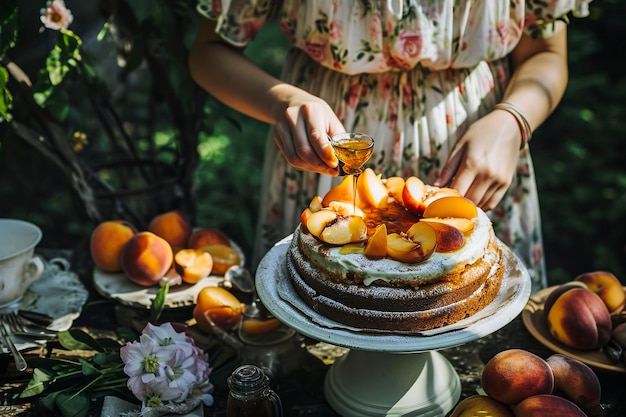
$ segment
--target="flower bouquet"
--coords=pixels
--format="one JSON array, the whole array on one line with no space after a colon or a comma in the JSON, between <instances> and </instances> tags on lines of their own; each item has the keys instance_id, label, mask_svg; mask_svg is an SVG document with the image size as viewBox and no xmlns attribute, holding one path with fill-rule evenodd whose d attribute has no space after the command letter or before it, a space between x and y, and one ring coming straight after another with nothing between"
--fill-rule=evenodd
<instances>
[{"instance_id":1,"label":"flower bouquet","mask_svg":"<svg viewBox=\"0 0 626 417\"><path fill-rule=\"evenodd\" d=\"M148 323L137 340L123 344L112 339L95 339L81 330L73 329L58 333L59 345L68 350L96 350L91 358L74 360L50 358L37 358L29 360L29 365L34 369L32 377L26 386L17 390L10 401L16 403L38 399L47 408L65 417L80 417L88 415L91 399L113 396L132 401L137 404L137 411L125 412L123 416L152 417L187 413L201 404L208 406L213 405L213 385L208 381L211 370L208 361L208 355L195 345L194 340L183 332L177 332L170 322L157 326Z\"/></svg>"}]
</instances>

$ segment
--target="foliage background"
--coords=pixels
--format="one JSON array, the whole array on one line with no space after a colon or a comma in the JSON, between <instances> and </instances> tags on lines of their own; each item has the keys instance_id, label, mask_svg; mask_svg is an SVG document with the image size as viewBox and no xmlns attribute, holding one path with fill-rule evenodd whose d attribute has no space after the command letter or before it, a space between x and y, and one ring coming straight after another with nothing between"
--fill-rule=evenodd
<instances>
[{"instance_id":1,"label":"foliage background","mask_svg":"<svg viewBox=\"0 0 626 417\"><path fill-rule=\"evenodd\" d=\"M187 82L184 55L189 46L195 29L194 0L151 1L134 0L102 2L115 5L118 18L133 17L136 22L125 42L123 34L109 31L102 41L96 38L110 17L97 2L65 1L76 17L70 28L82 38L85 57L98 80L97 87L72 80L65 89L68 94L60 124L65 127L68 143L75 131L88 133L88 144L75 155L87 172L119 192L147 186L129 180L140 176L134 171L113 164L117 155L127 153L127 148L107 139L93 109L85 105L84 98L103 96L122 120L119 125L156 166L167 165L173 172L155 169L150 178L158 184L161 177L190 180L183 188L163 186L146 193L106 195L99 200L102 218L129 216L141 228L154 214L179 207L186 211L196 226L219 227L227 233L249 254L253 239L267 126L229 110ZM622 0L605 0L592 2L590 18L573 20L569 33L570 82L564 99L554 114L537 130L531 143L542 208L546 260L551 284L564 282L583 272L599 269L613 271L626 285L626 77L615 50L625 37L625 7ZM98 220L87 214L82 201L61 169L33 147L15 135L9 123L0 123L0 217L22 218L39 224L45 232L41 247L85 250L89 235ZM35 81L55 40L56 32L39 31L39 11L44 2L36 1L20 7L18 44L7 54ZM287 47L276 24L270 26L258 37L246 53L269 71L277 75ZM167 77L158 79L138 53L141 40L155 35L170 41L161 57ZM184 26L164 25L168 12L186 20ZM186 140L184 145L198 151L196 161L189 152L181 152L180 142ZM104 160L111 161L113 168L90 170ZM127 67L121 70L116 63L126 51ZM167 87L169 81L175 97L168 105ZM182 119L170 117L178 108L183 105ZM119 208L125 205L132 207L131 211Z\"/></svg>"}]
</instances>

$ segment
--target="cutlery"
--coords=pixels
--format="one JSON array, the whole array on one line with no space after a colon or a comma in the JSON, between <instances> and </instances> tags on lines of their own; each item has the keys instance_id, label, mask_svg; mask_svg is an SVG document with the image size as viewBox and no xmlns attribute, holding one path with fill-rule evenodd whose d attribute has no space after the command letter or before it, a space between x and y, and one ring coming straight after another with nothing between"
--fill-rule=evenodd
<instances>
[{"instance_id":1,"label":"cutlery","mask_svg":"<svg viewBox=\"0 0 626 417\"><path fill-rule=\"evenodd\" d=\"M4 340L4 344L8 347L13 357L15 364L17 370L21 372L27 370L27 365L26 361L14 344L5 326L5 322L0 322L0 334Z\"/></svg>"},{"instance_id":2,"label":"cutlery","mask_svg":"<svg viewBox=\"0 0 626 417\"><path fill-rule=\"evenodd\" d=\"M56 332L48 330L48 329L21 317L15 312L10 312L8 313L0 314L0 322L4 322L8 325L11 332L14 335L32 337L38 337L51 338L56 336Z\"/></svg>"}]
</instances>

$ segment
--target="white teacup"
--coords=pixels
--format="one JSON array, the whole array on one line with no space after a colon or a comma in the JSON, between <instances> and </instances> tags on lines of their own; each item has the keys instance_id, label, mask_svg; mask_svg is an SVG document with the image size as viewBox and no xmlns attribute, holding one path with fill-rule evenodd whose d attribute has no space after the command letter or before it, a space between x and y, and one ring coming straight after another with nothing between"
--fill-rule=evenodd
<instances>
[{"instance_id":1,"label":"white teacup","mask_svg":"<svg viewBox=\"0 0 626 417\"><path fill-rule=\"evenodd\" d=\"M40 228L33 224L25 221L13 219L0 219L0 308L4 307L17 302L21 299L31 283L40 277L44 269L43 259L34 253L35 248L42 238L42 232Z\"/></svg>"}]
</instances>

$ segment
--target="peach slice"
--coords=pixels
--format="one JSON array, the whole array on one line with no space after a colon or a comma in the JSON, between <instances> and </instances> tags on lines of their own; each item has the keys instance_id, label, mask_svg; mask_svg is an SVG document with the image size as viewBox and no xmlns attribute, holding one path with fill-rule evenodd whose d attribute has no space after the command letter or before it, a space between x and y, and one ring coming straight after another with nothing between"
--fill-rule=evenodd
<instances>
[{"instance_id":1,"label":"peach slice","mask_svg":"<svg viewBox=\"0 0 626 417\"><path fill-rule=\"evenodd\" d=\"M252 319L243 319L241 326L242 331L248 334L255 335L259 335L267 333L274 330L279 327L281 323L277 318L271 318L266 320Z\"/></svg>"},{"instance_id":2,"label":"peach slice","mask_svg":"<svg viewBox=\"0 0 626 417\"><path fill-rule=\"evenodd\" d=\"M405 184L404 178L400 177L389 177L384 181L385 187L386 185L388 191L388 195L392 198L398 203L403 204L403 200L402 195Z\"/></svg>"},{"instance_id":3,"label":"peach slice","mask_svg":"<svg viewBox=\"0 0 626 417\"><path fill-rule=\"evenodd\" d=\"M384 223L376 227L375 231L368 239L367 243L364 250L364 255L371 258L382 258L387 256L387 229Z\"/></svg>"},{"instance_id":4,"label":"peach slice","mask_svg":"<svg viewBox=\"0 0 626 417\"><path fill-rule=\"evenodd\" d=\"M223 275L228 268L240 264L240 257L238 252L233 247L222 244L215 244L213 245L209 245L199 248L200 251L208 252L212 256L213 262L213 268L212 272L219 275Z\"/></svg>"},{"instance_id":5,"label":"peach slice","mask_svg":"<svg viewBox=\"0 0 626 417\"><path fill-rule=\"evenodd\" d=\"M435 230L437 242L436 252L443 253L452 252L461 248L465 242L465 236L462 231L449 224L441 222L425 222L428 224Z\"/></svg>"},{"instance_id":6,"label":"peach slice","mask_svg":"<svg viewBox=\"0 0 626 417\"><path fill-rule=\"evenodd\" d=\"M464 218L452 217L446 217L442 218L438 217L430 217L428 218L422 218L420 221L428 222L432 227L434 223L443 223L448 224L460 230L464 235L468 236L473 231L475 224L473 220Z\"/></svg>"},{"instance_id":7,"label":"peach slice","mask_svg":"<svg viewBox=\"0 0 626 417\"><path fill-rule=\"evenodd\" d=\"M316 212L311 213L308 217L305 224L310 233L315 236L319 237L326 226L337 220L338 215L333 210L326 209Z\"/></svg>"},{"instance_id":8,"label":"peach slice","mask_svg":"<svg viewBox=\"0 0 626 417\"><path fill-rule=\"evenodd\" d=\"M325 227L322 231L319 237L324 242L334 245L342 245L363 240L367 237L367 227L363 218L356 216L338 216L336 221Z\"/></svg>"},{"instance_id":9,"label":"peach slice","mask_svg":"<svg viewBox=\"0 0 626 417\"><path fill-rule=\"evenodd\" d=\"M174 256L174 266L175 270L181 277L183 281L191 284L195 284L210 274L213 268L213 259L210 253L196 249L180 249Z\"/></svg>"},{"instance_id":10,"label":"peach slice","mask_svg":"<svg viewBox=\"0 0 626 417\"><path fill-rule=\"evenodd\" d=\"M448 187L436 188L427 186L427 194L424 200L424 205L427 206L434 201L440 198L450 196L462 196L460 192L453 188Z\"/></svg>"},{"instance_id":11,"label":"peach slice","mask_svg":"<svg viewBox=\"0 0 626 417\"><path fill-rule=\"evenodd\" d=\"M323 205L322 203L322 199L320 196L316 196L314 197L313 197L308 207L312 210L310 211L316 212L322 209Z\"/></svg>"},{"instance_id":12,"label":"peach slice","mask_svg":"<svg viewBox=\"0 0 626 417\"><path fill-rule=\"evenodd\" d=\"M388 256L401 262L408 263L418 263L426 260L434 253L437 243L435 230L429 225L425 223L418 222L409 228L406 234L402 234L394 233L387 235L387 248Z\"/></svg>"},{"instance_id":13,"label":"peach slice","mask_svg":"<svg viewBox=\"0 0 626 417\"><path fill-rule=\"evenodd\" d=\"M350 203L341 201L333 201L329 203L328 208L338 214L346 216L355 215L364 218L365 216L363 210L355 206L351 201Z\"/></svg>"},{"instance_id":14,"label":"peach slice","mask_svg":"<svg viewBox=\"0 0 626 417\"><path fill-rule=\"evenodd\" d=\"M478 217L478 212L474 203L466 197L456 196L450 196L437 199L427 206L422 216L426 218L439 217L457 217L471 219Z\"/></svg>"},{"instance_id":15,"label":"peach slice","mask_svg":"<svg viewBox=\"0 0 626 417\"><path fill-rule=\"evenodd\" d=\"M426 194L426 186L422 180L412 175L411 177L407 178L402 193L402 200L403 204L408 211L420 215L423 213L425 208L424 201Z\"/></svg>"},{"instance_id":16,"label":"peach slice","mask_svg":"<svg viewBox=\"0 0 626 417\"><path fill-rule=\"evenodd\" d=\"M353 203L355 198L354 189L354 175L347 175L343 178L342 182L330 189L322 199L322 207L328 207L331 201L341 201ZM358 202L358 195L357 200Z\"/></svg>"},{"instance_id":17,"label":"peach slice","mask_svg":"<svg viewBox=\"0 0 626 417\"><path fill-rule=\"evenodd\" d=\"M300 216L300 221L303 225L307 226L306 225L310 216L313 212L310 207L306 207L302 212Z\"/></svg>"},{"instance_id":18,"label":"peach slice","mask_svg":"<svg viewBox=\"0 0 626 417\"><path fill-rule=\"evenodd\" d=\"M357 192L359 197L359 201L367 206L379 208L385 207L389 196L387 187L383 183L380 177L370 168L366 168L359 176L357 182Z\"/></svg>"}]
</instances>

